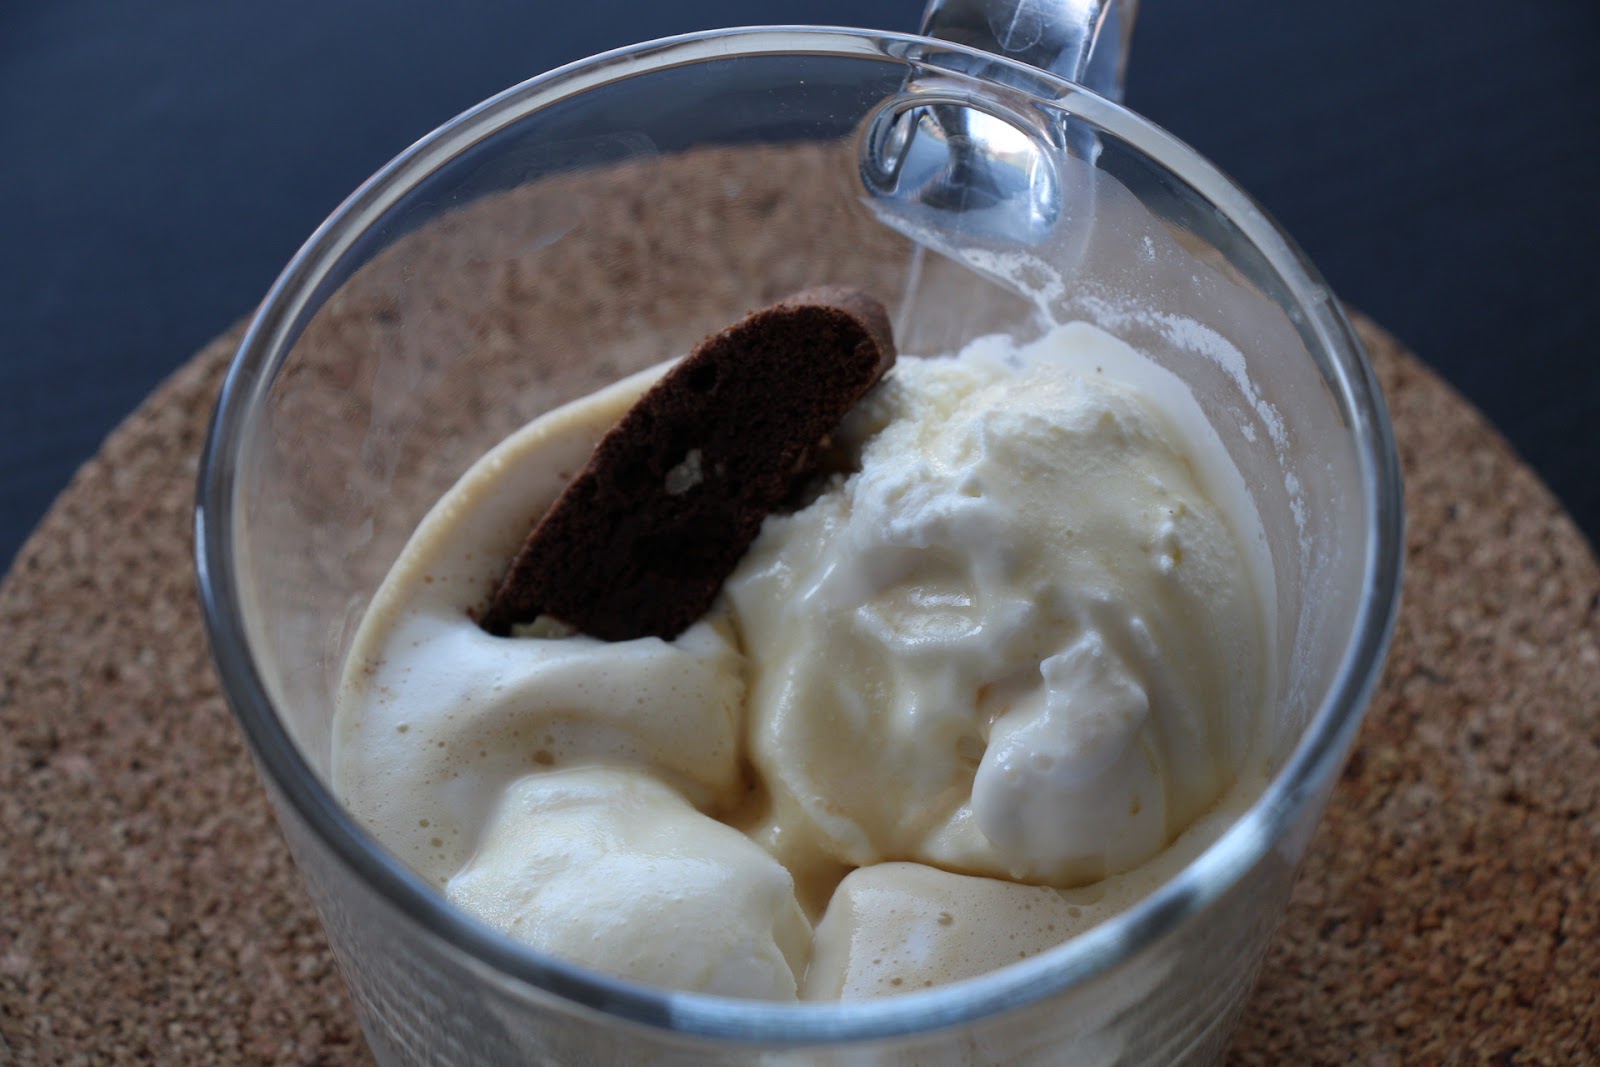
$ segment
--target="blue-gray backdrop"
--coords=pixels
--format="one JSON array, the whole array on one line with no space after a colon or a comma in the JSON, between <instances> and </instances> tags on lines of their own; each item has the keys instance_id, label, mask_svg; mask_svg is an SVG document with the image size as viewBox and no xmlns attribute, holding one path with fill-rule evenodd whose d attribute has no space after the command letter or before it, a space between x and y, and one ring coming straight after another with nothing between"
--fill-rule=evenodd
<instances>
[{"instance_id":1,"label":"blue-gray backdrop","mask_svg":"<svg viewBox=\"0 0 1600 1067\"><path fill-rule=\"evenodd\" d=\"M533 0L7 0L0 4L0 571L76 467L164 376L255 304L294 249L350 189L418 136L485 96L549 67L630 41L728 24L811 22L915 30L921 0L678 0L674 3L598 0L559 6ZM1485 410L1558 493L1591 537L1600 536L1600 373L1594 320L1600 309L1600 5L1593 0L1354 0L1333 4L1254 0L1144 0L1134 42L1128 101L1230 171L1295 235L1344 298L1375 316Z\"/></svg>"}]
</instances>

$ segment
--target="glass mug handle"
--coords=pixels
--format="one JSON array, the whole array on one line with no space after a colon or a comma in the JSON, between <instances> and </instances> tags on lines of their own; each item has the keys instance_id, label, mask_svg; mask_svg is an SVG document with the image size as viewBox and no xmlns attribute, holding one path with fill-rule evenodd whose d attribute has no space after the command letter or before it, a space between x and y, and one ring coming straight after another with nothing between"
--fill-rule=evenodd
<instances>
[{"instance_id":1,"label":"glass mug handle","mask_svg":"<svg viewBox=\"0 0 1600 1067\"><path fill-rule=\"evenodd\" d=\"M922 35L973 47L1043 69L1120 102L1132 29L1139 0L930 0L922 18Z\"/></svg>"},{"instance_id":2,"label":"glass mug handle","mask_svg":"<svg viewBox=\"0 0 1600 1067\"><path fill-rule=\"evenodd\" d=\"M1070 157L1093 161L1100 149L1092 129L1059 115L1046 115L1006 90L1022 81L1013 67L976 56L946 55L936 64L918 64L899 91L881 104L867 122L858 155L859 177L880 220L915 240L914 266L921 262L923 246L956 258L1052 246L1052 260L1063 266L1077 258L1072 242L1081 242L1095 202L1091 167L1071 174ZM922 34L1045 70L1105 96L1120 99L1137 0L931 0L924 13Z\"/></svg>"}]
</instances>

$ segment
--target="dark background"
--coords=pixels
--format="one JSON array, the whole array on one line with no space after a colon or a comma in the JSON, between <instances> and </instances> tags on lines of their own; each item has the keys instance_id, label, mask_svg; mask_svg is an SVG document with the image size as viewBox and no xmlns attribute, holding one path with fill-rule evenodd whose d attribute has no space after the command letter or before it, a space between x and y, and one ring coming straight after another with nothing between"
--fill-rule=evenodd
<instances>
[{"instance_id":1,"label":"dark background","mask_svg":"<svg viewBox=\"0 0 1600 1067\"><path fill-rule=\"evenodd\" d=\"M257 302L301 241L364 178L422 134L484 97L549 67L631 41L722 25L805 21L915 31L922 0L676 0L592 0L560 6L531 0L0 0L0 571L76 468L160 380ZM1271 0L1144 0L1134 38L1127 102L1210 156L1264 204L1309 253L1341 296L1388 327L1485 411L1558 494L1592 539L1599 537L1600 352L1593 319L1600 306L1600 5L1594 0L1368 0L1335 4Z\"/></svg>"}]
</instances>

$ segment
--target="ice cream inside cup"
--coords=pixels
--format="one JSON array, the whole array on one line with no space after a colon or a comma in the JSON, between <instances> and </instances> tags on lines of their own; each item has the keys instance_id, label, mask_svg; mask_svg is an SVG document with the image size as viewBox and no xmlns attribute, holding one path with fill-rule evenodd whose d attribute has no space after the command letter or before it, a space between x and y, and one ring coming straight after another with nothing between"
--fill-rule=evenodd
<instances>
[{"instance_id":1,"label":"ice cream inside cup","mask_svg":"<svg viewBox=\"0 0 1600 1067\"><path fill-rule=\"evenodd\" d=\"M493 638L472 618L526 533L526 516L548 506L600 437L661 373L653 368L535 419L480 459L424 519L372 602L349 655L334 726L334 788L362 825L462 908L528 944L611 974L673 988L780 999L888 994L960 979L1053 946L1139 900L1259 792L1267 771L1266 704L1275 688L1275 584L1264 530L1242 476L1189 390L1172 374L1101 328L1075 321L1026 342L988 335L951 354L906 357L846 418L797 506L770 515L705 619L675 639L597 640L545 619Z\"/></svg>"}]
</instances>

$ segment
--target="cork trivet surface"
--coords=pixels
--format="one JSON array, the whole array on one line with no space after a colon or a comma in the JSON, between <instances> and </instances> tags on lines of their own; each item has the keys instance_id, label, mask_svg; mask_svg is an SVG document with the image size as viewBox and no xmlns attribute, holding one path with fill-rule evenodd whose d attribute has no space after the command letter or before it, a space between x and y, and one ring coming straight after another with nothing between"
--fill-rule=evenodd
<instances>
[{"instance_id":1,"label":"cork trivet surface","mask_svg":"<svg viewBox=\"0 0 1600 1067\"><path fill-rule=\"evenodd\" d=\"M1323 822L1228 1058L1235 1064L1600 1063L1600 572L1589 547L1552 497L1473 410L1373 324L1357 319L1393 410L1406 480L1408 514L1406 596L1385 678ZM211 668L193 586L191 514L200 442L236 332L212 343L120 426L54 505L0 589L0 1063L370 1064L347 998ZM350 302L347 330L387 329L385 308Z\"/></svg>"}]
</instances>

